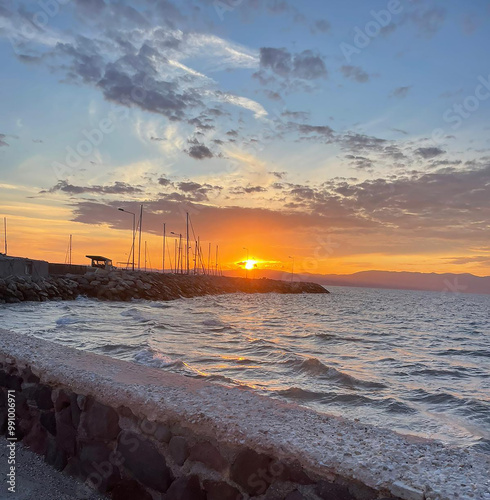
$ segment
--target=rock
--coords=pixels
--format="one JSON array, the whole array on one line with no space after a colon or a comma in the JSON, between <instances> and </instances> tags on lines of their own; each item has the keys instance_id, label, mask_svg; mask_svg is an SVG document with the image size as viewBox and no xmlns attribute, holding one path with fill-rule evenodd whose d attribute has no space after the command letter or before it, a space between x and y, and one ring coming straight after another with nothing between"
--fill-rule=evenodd
<instances>
[{"instance_id":1,"label":"rock","mask_svg":"<svg viewBox=\"0 0 490 500\"><path fill-rule=\"evenodd\" d=\"M72 421L72 424L75 429L78 428L80 420L81 412L77 402L78 401L78 397L75 393L71 393L70 396L70 405Z\"/></svg>"},{"instance_id":2,"label":"rock","mask_svg":"<svg viewBox=\"0 0 490 500\"><path fill-rule=\"evenodd\" d=\"M41 424L52 436L56 436L56 422L55 413L51 411L44 411L40 413L40 418L39 420Z\"/></svg>"},{"instance_id":3,"label":"rock","mask_svg":"<svg viewBox=\"0 0 490 500\"><path fill-rule=\"evenodd\" d=\"M181 436L175 436L170 439L169 445L169 450L172 457L178 466L182 466L189 455L189 450L187 442L185 438Z\"/></svg>"},{"instance_id":4,"label":"rock","mask_svg":"<svg viewBox=\"0 0 490 500\"><path fill-rule=\"evenodd\" d=\"M224 459L220 453L211 443L207 442L200 442L193 446L190 451L189 458L191 460L200 462L204 464L210 468L217 471L221 471L225 469L227 465L227 463Z\"/></svg>"},{"instance_id":5,"label":"rock","mask_svg":"<svg viewBox=\"0 0 490 500\"><path fill-rule=\"evenodd\" d=\"M354 496L350 493L348 488L345 486L325 481L321 481L316 485L315 491L320 498L324 500L331 500L335 497L335 500L356 500Z\"/></svg>"},{"instance_id":6,"label":"rock","mask_svg":"<svg viewBox=\"0 0 490 500\"><path fill-rule=\"evenodd\" d=\"M108 441L116 438L120 432L119 421L119 417L116 411L112 408L102 404L90 397L85 406L85 411L82 412L80 419L80 437L84 438L97 439Z\"/></svg>"},{"instance_id":7,"label":"rock","mask_svg":"<svg viewBox=\"0 0 490 500\"><path fill-rule=\"evenodd\" d=\"M158 424L154 436L158 441L166 443L170 443L169 442L172 436L170 429L168 426L162 424Z\"/></svg>"},{"instance_id":8,"label":"rock","mask_svg":"<svg viewBox=\"0 0 490 500\"><path fill-rule=\"evenodd\" d=\"M152 495L142 486L137 482L133 480L124 480L116 485L111 492L111 496L112 500L152 500Z\"/></svg>"},{"instance_id":9,"label":"rock","mask_svg":"<svg viewBox=\"0 0 490 500\"><path fill-rule=\"evenodd\" d=\"M305 498L298 490L294 490L294 491L290 493L286 496L284 500L305 500Z\"/></svg>"},{"instance_id":10,"label":"rock","mask_svg":"<svg viewBox=\"0 0 490 500\"><path fill-rule=\"evenodd\" d=\"M77 433L73 425L72 416L72 411L71 407L67 407L55 414L56 418L57 435L56 438L58 447L66 452L68 456L74 456L76 452L76 445Z\"/></svg>"},{"instance_id":11,"label":"rock","mask_svg":"<svg viewBox=\"0 0 490 500\"><path fill-rule=\"evenodd\" d=\"M207 492L207 500L241 500L244 498L240 491L227 483L223 481L219 481L205 480L203 483L205 491Z\"/></svg>"},{"instance_id":12,"label":"rock","mask_svg":"<svg viewBox=\"0 0 490 500\"><path fill-rule=\"evenodd\" d=\"M270 457L266 455L258 453L251 449L247 449L240 452L235 459L230 469L230 478L245 490L249 495L254 496L260 495L265 493L271 484L272 480L269 470L272 461Z\"/></svg>"},{"instance_id":13,"label":"rock","mask_svg":"<svg viewBox=\"0 0 490 500\"><path fill-rule=\"evenodd\" d=\"M173 479L173 475L164 458L158 451L152 443L131 432L123 431L118 438L117 451L121 454L124 467L132 476L146 486L160 492L166 492Z\"/></svg>"},{"instance_id":14,"label":"rock","mask_svg":"<svg viewBox=\"0 0 490 500\"><path fill-rule=\"evenodd\" d=\"M104 493L111 490L120 480L120 471L116 464L117 460L111 449L103 443L97 442L80 442L79 463L80 472L83 478L86 478L86 482L99 491Z\"/></svg>"},{"instance_id":15,"label":"rock","mask_svg":"<svg viewBox=\"0 0 490 500\"><path fill-rule=\"evenodd\" d=\"M35 422L28 435L24 436L23 444L27 447L32 451L40 455L45 455L47 448L47 432L45 428L39 422Z\"/></svg>"},{"instance_id":16,"label":"rock","mask_svg":"<svg viewBox=\"0 0 490 500\"><path fill-rule=\"evenodd\" d=\"M45 385L38 385L36 389L32 394L32 398L35 400L37 407L41 410L49 410L55 407L52 400L52 391L50 387Z\"/></svg>"},{"instance_id":17,"label":"rock","mask_svg":"<svg viewBox=\"0 0 490 500\"><path fill-rule=\"evenodd\" d=\"M201 488L199 479L197 475L192 475L190 476L184 476L174 481L168 490L166 496L166 500L206 500L206 494Z\"/></svg>"},{"instance_id":18,"label":"rock","mask_svg":"<svg viewBox=\"0 0 490 500\"><path fill-rule=\"evenodd\" d=\"M60 389L55 389L52 393L52 398L54 406L56 412L58 412L67 407L70 405L70 398L69 396L64 390Z\"/></svg>"},{"instance_id":19,"label":"rock","mask_svg":"<svg viewBox=\"0 0 490 500\"><path fill-rule=\"evenodd\" d=\"M270 467L271 475L280 479L283 481L287 481L303 485L313 484L314 482L304 471L300 463L296 461L288 463L281 461L275 461Z\"/></svg>"},{"instance_id":20,"label":"rock","mask_svg":"<svg viewBox=\"0 0 490 500\"><path fill-rule=\"evenodd\" d=\"M46 462L51 465L57 470L62 471L65 467L67 463L67 458L66 454L63 450L59 449L55 440L52 436L48 436L45 457Z\"/></svg>"},{"instance_id":21,"label":"rock","mask_svg":"<svg viewBox=\"0 0 490 500\"><path fill-rule=\"evenodd\" d=\"M17 391L21 391L22 389L22 381L23 381L21 377L14 375L6 374L5 377L5 386L7 389L11 389Z\"/></svg>"}]
</instances>

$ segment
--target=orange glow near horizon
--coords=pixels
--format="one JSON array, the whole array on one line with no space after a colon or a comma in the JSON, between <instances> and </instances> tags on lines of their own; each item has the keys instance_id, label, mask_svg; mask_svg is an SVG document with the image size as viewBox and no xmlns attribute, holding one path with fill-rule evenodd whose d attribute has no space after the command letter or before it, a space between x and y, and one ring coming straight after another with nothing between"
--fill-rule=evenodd
<instances>
[{"instance_id":1,"label":"orange glow near horizon","mask_svg":"<svg viewBox=\"0 0 490 500\"><path fill-rule=\"evenodd\" d=\"M225 230L220 229L219 236L206 227L201 234L211 233L210 238L201 240L205 264L208 260L208 244L211 239L212 247L210 264L213 269L215 264L214 244L219 244L219 267L229 274L241 275L245 270L253 271L256 278L266 275L267 271L277 271L286 275L292 271L290 255L295 254L294 274L350 274L366 270L450 273L471 273L478 276L490 276L489 266L472 261L472 255L466 251L414 253L397 254L349 252L350 247L340 244L334 248L335 252L319 252L317 241L298 240L297 234L277 228L273 242L263 237L267 229L256 226L238 235L235 227ZM124 267L129 258L131 243L131 231L114 229L105 224L84 224L69 220L72 215L69 208L62 206L48 206L38 200L28 202L23 206L11 206L8 214L8 255L65 263L70 233L73 235L73 246L72 263L89 265L86 254L100 254L112 259L116 267ZM147 269L162 270L162 236L143 232L140 268L144 268L144 242L147 241L148 252ZM174 238L168 237L165 268L170 269L174 259ZM253 254L262 258L240 259L244 242ZM463 264L453 262L455 256L468 257L468 262ZM3 238L1 238L0 249L3 253ZM197 228L200 221L194 221Z\"/></svg>"}]
</instances>

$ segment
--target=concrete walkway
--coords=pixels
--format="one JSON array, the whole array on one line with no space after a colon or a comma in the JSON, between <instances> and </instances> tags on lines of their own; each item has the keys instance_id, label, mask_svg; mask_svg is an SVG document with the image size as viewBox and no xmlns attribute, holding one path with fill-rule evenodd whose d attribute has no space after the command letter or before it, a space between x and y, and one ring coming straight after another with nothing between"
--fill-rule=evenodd
<instances>
[{"instance_id":1,"label":"concrete walkway","mask_svg":"<svg viewBox=\"0 0 490 500\"><path fill-rule=\"evenodd\" d=\"M12 499L21 500L103 500L105 499L74 479L56 470L44 462L43 458L27 449L20 443L16 443L16 484L15 493L8 491L8 474L10 466L8 462L9 451L5 437L0 437L0 500L8 500Z\"/></svg>"}]
</instances>

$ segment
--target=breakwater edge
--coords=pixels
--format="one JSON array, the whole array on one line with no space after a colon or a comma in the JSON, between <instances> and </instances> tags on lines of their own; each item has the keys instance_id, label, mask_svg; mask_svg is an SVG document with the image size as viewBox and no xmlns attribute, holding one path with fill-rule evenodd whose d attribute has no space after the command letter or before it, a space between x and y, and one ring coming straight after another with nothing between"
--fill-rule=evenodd
<instances>
[{"instance_id":1,"label":"breakwater edge","mask_svg":"<svg viewBox=\"0 0 490 500\"><path fill-rule=\"evenodd\" d=\"M70 274L57 276L53 275L46 277L29 277L11 276L0 280L0 303L16 303L26 301L71 300L81 296L113 301L128 301L134 299L159 300L170 300L200 296L234 293L278 293L282 294L321 293L330 293L323 287L315 283L261 279L252 279L218 276L163 274L115 270L111 271L99 270L82 275Z\"/></svg>"}]
</instances>

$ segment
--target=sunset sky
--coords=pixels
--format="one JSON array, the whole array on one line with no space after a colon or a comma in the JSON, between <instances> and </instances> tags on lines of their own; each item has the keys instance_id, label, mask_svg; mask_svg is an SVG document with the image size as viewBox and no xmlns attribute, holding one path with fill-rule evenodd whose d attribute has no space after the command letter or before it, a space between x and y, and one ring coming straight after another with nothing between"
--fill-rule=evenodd
<instances>
[{"instance_id":1,"label":"sunset sky","mask_svg":"<svg viewBox=\"0 0 490 500\"><path fill-rule=\"evenodd\" d=\"M401 0L328 2L317 0L143 0L138 2L102 0L47 0L28 2L5 0L0 3L0 216L8 218L9 254L63 262L71 233L75 263L86 263L85 254L105 254L116 262L128 260L132 217L117 210L120 206L135 213L144 204L143 230L153 268L161 266L162 230L185 232L185 211L190 213L196 236L200 235L203 247L219 244L223 269L235 269L247 252L263 267L289 270L294 255L297 271L317 273L350 273L369 269L490 274L490 5L487 0L462 1Z\"/></svg>"}]
</instances>

